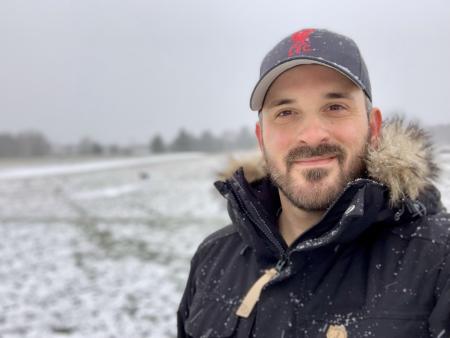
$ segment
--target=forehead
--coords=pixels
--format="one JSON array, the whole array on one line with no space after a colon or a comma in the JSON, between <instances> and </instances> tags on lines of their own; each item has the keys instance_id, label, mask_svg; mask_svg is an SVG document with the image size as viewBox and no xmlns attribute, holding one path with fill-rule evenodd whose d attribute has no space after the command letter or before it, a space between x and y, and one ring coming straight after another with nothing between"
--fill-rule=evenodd
<instances>
[{"instance_id":1,"label":"forehead","mask_svg":"<svg viewBox=\"0 0 450 338\"><path fill-rule=\"evenodd\" d=\"M364 94L362 90L349 79L345 76L332 68L315 64L309 65L302 65L294 67L284 72L272 83L267 92L265 101L275 97L292 94L305 94L310 95L315 93L320 94L327 92L340 92L354 95L357 94L363 98Z\"/></svg>"}]
</instances>

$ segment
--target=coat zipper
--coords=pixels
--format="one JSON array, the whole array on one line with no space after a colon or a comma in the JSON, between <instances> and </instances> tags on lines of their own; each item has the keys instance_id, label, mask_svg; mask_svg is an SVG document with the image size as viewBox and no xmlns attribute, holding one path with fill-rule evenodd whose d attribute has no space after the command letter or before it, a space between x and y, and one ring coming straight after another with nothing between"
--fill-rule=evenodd
<instances>
[{"instance_id":1,"label":"coat zipper","mask_svg":"<svg viewBox=\"0 0 450 338\"><path fill-rule=\"evenodd\" d=\"M280 243L274 236L265 222L259 215L252 202L248 202L257 214L264 226L254 220L253 217L244 206L244 203L238 194L232 189L230 189L240 207L245 213L251 222L261 230L269 241L280 251L280 258L274 267L267 270L264 273L250 288L244 297L235 314L240 317L248 318L259 299L263 288L278 277L281 273L286 264L290 259L290 255L295 252L305 251L305 248L296 249L298 248L296 247L290 250L284 250ZM323 221L332 208L335 206L338 201L349 188L358 182L362 180L368 181L380 185L378 182L368 179L358 179L348 184L328 208L317 224ZM321 247L329 243L330 240L324 241L313 247L316 248ZM238 181L234 180L241 190L243 189Z\"/></svg>"}]
</instances>

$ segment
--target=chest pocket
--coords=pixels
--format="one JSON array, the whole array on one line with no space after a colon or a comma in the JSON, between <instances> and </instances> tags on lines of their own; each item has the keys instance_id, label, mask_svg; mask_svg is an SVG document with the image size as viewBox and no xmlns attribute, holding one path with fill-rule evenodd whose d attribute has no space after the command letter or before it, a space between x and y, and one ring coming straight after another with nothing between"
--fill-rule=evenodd
<instances>
[{"instance_id":1,"label":"chest pocket","mask_svg":"<svg viewBox=\"0 0 450 338\"><path fill-rule=\"evenodd\" d=\"M237 326L238 318L234 313L237 307L235 303L231 301L227 301L219 297L202 292L195 295L191 306L189 315L185 323L185 331L194 338L222 338L234 336Z\"/></svg>"}]
</instances>

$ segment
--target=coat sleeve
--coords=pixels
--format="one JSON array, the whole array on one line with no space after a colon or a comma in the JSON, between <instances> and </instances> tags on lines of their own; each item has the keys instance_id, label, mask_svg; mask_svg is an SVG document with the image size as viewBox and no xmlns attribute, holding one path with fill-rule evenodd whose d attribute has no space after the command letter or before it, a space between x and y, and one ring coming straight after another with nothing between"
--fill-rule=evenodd
<instances>
[{"instance_id":1,"label":"coat sleeve","mask_svg":"<svg viewBox=\"0 0 450 338\"><path fill-rule=\"evenodd\" d=\"M447 254L444 260L437 284L436 291L436 302L429 319L430 330L432 334L432 337L437 337L441 338L446 337L450 337L450 259L449 246L447 246Z\"/></svg>"},{"instance_id":2,"label":"coat sleeve","mask_svg":"<svg viewBox=\"0 0 450 338\"><path fill-rule=\"evenodd\" d=\"M191 261L190 271L184 292L177 312L177 338L193 338L185 332L185 322L189 315L189 311L192 300L195 293L195 284L194 280L195 270L195 262L197 253Z\"/></svg>"}]
</instances>

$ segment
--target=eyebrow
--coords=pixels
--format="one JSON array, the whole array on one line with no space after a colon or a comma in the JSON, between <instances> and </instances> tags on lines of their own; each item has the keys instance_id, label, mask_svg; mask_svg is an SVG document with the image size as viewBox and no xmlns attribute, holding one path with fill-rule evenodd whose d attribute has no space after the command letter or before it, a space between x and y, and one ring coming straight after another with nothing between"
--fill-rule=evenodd
<instances>
[{"instance_id":1,"label":"eyebrow","mask_svg":"<svg viewBox=\"0 0 450 338\"><path fill-rule=\"evenodd\" d=\"M354 96L349 93L343 92L329 92L325 94L322 96L326 99L345 99L354 100ZM268 106L269 108L273 108L278 106L287 105L297 102L296 101L295 99L287 98L282 98L280 99L276 99L271 102Z\"/></svg>"},{"instance_id":2,"label":"eyebrow","mask_svg":"<svg viewBox=\"0 0 450 338\"><path fill-rule=\"evenodd\" d=\"M281 99L276 99L271 102L268 106L270 108L271 108L283 105L291 104L296 102L296 100L287 98L283 98Z\"/></svg>"},{"instance_id":3,"label":"eyebrow","mask_svg":"<svg viewBox=\"0 0 450 338\"><path fill-rule=\"evenodd\" d=\"M341 92L329 92L324 95L324 98L329 99L347 99L354 100L353 95L349 94L351 93Z\"/></svg>"}]
</instances>

